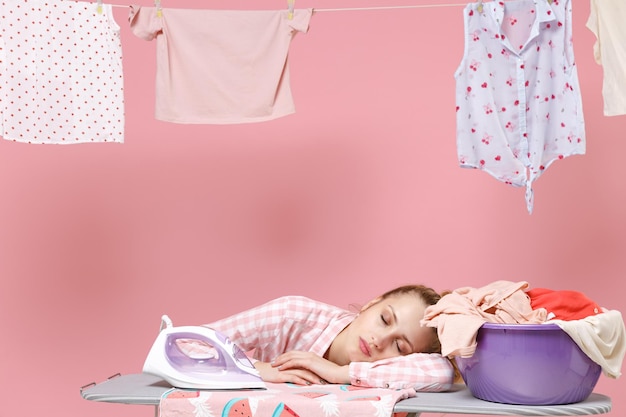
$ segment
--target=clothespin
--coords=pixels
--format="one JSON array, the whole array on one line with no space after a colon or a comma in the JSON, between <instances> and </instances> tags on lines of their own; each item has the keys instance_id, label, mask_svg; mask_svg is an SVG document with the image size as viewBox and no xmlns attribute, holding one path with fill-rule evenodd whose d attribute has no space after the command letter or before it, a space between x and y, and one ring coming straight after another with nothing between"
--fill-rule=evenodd
<instances>
[{"instance_id":1,"label":"clothespin","mask_svg":"<svg viewBox=\"0 0 626 417\"><path fill-rule=\"evenodd\" d=\"M288 19L291 20L293 19L294 12L295 0L288 0Z\"/></svg>"},{"instance_id":2,"label":"clothespin","mask_svg":"<svg viewBox=\"0 0 626 417\"><path fill-rule=\"evenodd\" d=\"M157 17L161 18L162 17L162 13L161 0L154 0L154 5L155 3L156 9Z\"/></svg>"},{"instance_id":3,"label":"clothespin","mask_svg":"<svg viewBox=\"0 0 626 417\"><path fill-rule=\"evenodd\" d=\"M484 12L483 11L483 2L482 0L478 0L478 2L477 11L480 13Z\"/></svg>"},{"instance_id":4,"label":"clothespin","mask_svg":"<svg viewBox=\"0 0 626 417\"><path fill-rule=\"evenodd\" d=\"M102 0L97 0L97 12L98 14L102 14L103 12L103 7Z\"/></svg>"}]
</instances>

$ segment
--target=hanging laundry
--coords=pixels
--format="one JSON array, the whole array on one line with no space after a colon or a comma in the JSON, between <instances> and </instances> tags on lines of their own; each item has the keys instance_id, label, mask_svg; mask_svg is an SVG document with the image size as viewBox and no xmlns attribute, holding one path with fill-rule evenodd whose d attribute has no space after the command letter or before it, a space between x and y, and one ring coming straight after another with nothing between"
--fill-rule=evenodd
<instances>
[{"instance_id":1,"label":"hanging laundry","mask_svg":"<svg viewBox=\"0 0 626 417\"><path fill-rule=\"evenodd\" d=\"M0 3L0 107L1 116L0 134L4 139L22 142L44 144L69 144L91 142L124 142L124 108L122 54L120 28L114 20L110 5L102 5L102 13L98 13L98 6L95 2L27 0L5 0Z\"/></svg>"},{"instance_id":2,"label":"hanging laundry","mask_svg":"<svg viewBox=\"0 0 626 417\"><path fill-rule=\"evenodd\" d=\"M594 57L597 63L603 66L603 83L602 90L604 105L603 111L605 116L626 115L626 23L626 2L622 0L591 0L590 14L586 25L596 37L596 41L593 47Z\"/></svg>"},{"instance_id":3,"label":"hanging laundry","mask_svg":"<svg viewBox=\"0 0 626 417\"><path fill-rule=\"evenodd\" d=\"M457 152L460 166L481 169L504 183L526 188L526 203L528 212L532 213L534 203L532 185L553 162L571 155L585 154L585 131L581 97L572 41L572 0L551 1L545 0L521 0L513 2L500 2L470 3L464 9L464 55L455 73L456 85Z\"/></svg>"},{"instance_id":4,"label":"hanging laundry","mask_svg":"<svg viewBox=\"0 0 626 417\"><path fill-rule=\"evenodd\" d=\"M156 99L155 118L166 122L205 124L223 124L267 121L294 113L295 109L291 92L288 59L288 53L291 41L297 32L307 33L313 9L296 9L290 19L288 10L275 11L271 10L250 11L222 10L162 9L159 17L157 8L132 6L129 18L131 29L136 36L147 41L157 39L156 63Z\"/></svg>"}]
</instances>

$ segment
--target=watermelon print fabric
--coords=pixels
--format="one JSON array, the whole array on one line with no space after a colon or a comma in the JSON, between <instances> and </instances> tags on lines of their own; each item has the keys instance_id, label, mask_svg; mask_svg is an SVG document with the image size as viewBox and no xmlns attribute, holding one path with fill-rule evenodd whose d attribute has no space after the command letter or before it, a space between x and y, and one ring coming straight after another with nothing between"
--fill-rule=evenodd
<instances>
[{"instance_id":1,"label":"watermelon print fabric","mask_svg":"<svg viewBox=\"0 0 626 417\"><path fill-rule=\"evenodd\" d=\"M173 389L164 394L159 407L159 417L303 417L360 416L383 417L387 416L400 417L407 413L394 413L393 408L399 400L415 396L416 392L412 389L395 390L378 388L363 388L350 385L337 385L333 384L302 386L292 384L266 383L267 390L230 391L192 390Z\"/></svg>"}]
</instances>

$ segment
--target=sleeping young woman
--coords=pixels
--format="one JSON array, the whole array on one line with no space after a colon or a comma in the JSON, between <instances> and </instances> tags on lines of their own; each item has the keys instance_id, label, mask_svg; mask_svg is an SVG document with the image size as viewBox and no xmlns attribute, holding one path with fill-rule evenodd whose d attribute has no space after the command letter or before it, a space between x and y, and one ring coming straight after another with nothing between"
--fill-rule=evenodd
<instances>
[{"instance_id":1,"label":"sleeping young woman","mask_svg":"<svg viewBox=\"0 0 626 417\"><path fill-rule=\"evenodd\" d=\"M244 351L253 352L252 359L262 379L267 382L288 382L298 384L338 383L359 386L399 389L412 387L417 391L443 391L449 389L454 379L454 368L448 359L440 355L440 346L435 329L419 326L427 306L437 303L441 296L431 288L421 285L409 285L393 289L370 301L357 313L352 312L300 296L285 296L227 318L205 325L225 334Z\"/></svg>"}]
</instances>

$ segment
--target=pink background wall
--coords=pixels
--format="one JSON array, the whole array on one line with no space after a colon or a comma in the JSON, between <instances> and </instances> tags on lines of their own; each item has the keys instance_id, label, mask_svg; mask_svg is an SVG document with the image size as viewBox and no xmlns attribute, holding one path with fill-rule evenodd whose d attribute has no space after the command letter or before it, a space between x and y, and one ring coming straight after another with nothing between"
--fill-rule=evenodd
<instances>
[{"instance_id":1,"label":"pink background wall","mask_svg":"<svg viewBox=\"0 0 626 417\"><path fill-rule=\"evenodd\" d=\"M588 1L574 0L574 39L583 95L588 139L587 154L554 163L535 185L535 214L526 213L523 190L502 184L484 173L458 168L455 153L454 72L463 50L461 6L400 10L320 12L313 16L309 34L296 36L291 49L292 86L298 113L275 121L248 125L196 126L163 123L153 119L155 44L136 39L127 28L127 8L113 9L122 30L126 95L126 143L47 146L0 142L0 310L3 334L0 345L0 416L152 416L150 407L92 403L81 399L78 387L114 374L139 372L158 330L160 315L168 313L177 324L201 324L284 294L302 294L341 306L364 302L392 286L421 281L440 290L482 285L498 279L530 281L531 286L581 290L605 307L626 311L624 275L626 268L626 193L623 160L626 153L626 116L609 118L602 116L601 69L592 59L593 34L584 26L590 9ZM626 379L611 380L602 375L597 390L613 397L614 416L626 415ZM298 0L297 7L358 7L383 4L372 0ZM163 6L224 8L226 2L165 1ZM283 8L283 2L264 1L257 8ZM230 0L227 8L251 7L248 1ZM425 4L444 4L445 0L428 0Z\"/></svg>"}]
</instances>

